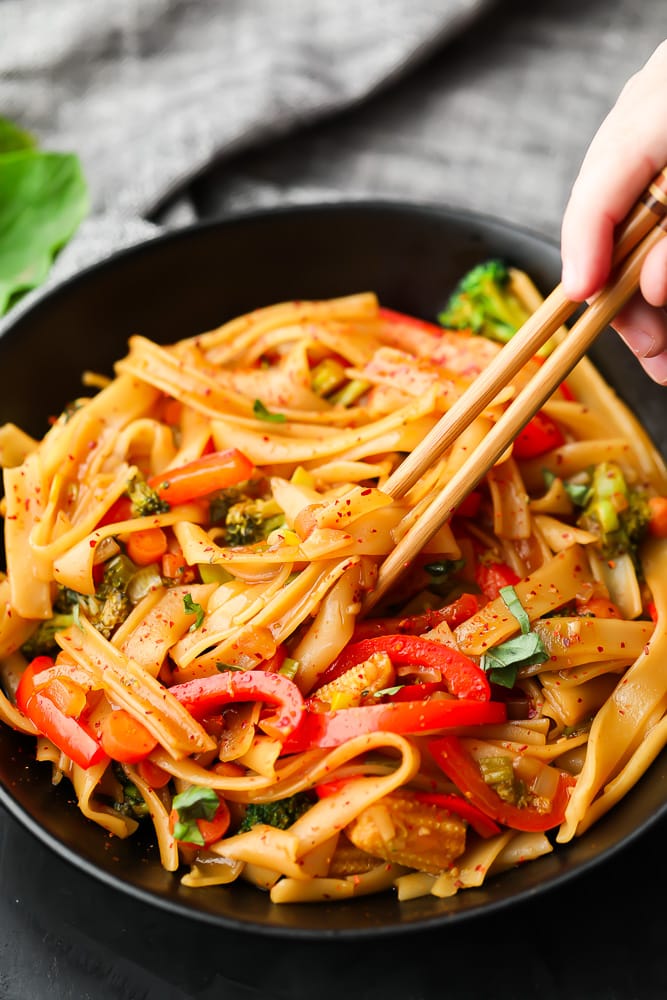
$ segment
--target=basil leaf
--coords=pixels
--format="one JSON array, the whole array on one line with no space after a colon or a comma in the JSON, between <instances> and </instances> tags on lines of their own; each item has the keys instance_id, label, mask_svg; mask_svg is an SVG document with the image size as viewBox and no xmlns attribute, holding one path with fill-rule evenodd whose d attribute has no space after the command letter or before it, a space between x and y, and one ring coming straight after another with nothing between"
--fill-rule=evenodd
<instances>
[{"instance_id":1,"label":"basil leaf","mask_svg":"<svg viewBox=\"0 0 667 1000\"><path fill-rule=\"evenodd\" d=\"M14 151L0 155L0 315L6 311L15 296L39 285L45 279L55 254L70 238L87 212L88 202L86 186L78 158L72 154L46 153L27 148L16 149L16 143L22 140L14 138L7 140L14 145Z\"/></svg>"},{"instance_id":2,"label":"basil leaf","mask_svg":"<svg viewBox=\"0 0 667 1000\"><path fill-rule=\"evenodd\" d=\"M441 560L424 566L425 571L434 578L435 581L441 581L445 578L461 569L465 566L465 559L458 560Z\"/></svg>"},{"instance_id":3,"label":"basil leaf","mask_svg":"<svg viewBox=\"0 0 667 1000\"><path fill-rule=\"evenodd\" d=\"M575 506L585 507L589 500L592 492L591 485L584 483L576 483L563 481L563 486L567 494ZM545 484L548 489L557 477L550 469L543 469L542 473Z\"/></svg>"},{"instance_id":4,"label":"basil leaf","mask_svg":"<svg viewBox=\"0 0 667 1000\"><path fill-rule=\"evenodd\" d=\"M259 399L255 399L253 406L253 412L256 417L267 422L282 423L286 422L286 416L281 413L274 413L268 410L264 404Z\"/></svg>"},{"instance_id":5,"label":"basil leaf","mask_svg":"<svg viewBox=\"0 0 667 1000\"><path fill-rule=\"evenodd\" d=\"M517 619L522 633L526 634L530 632L530 620L513 586L509 585L499 589L499 594L505 604L512 615Z\"/></svg>"},{"instance_id":6,"label":"basil leaf","mask_svg":"<svg viewBox=\"0 0 667 1000\"><path fill-rule=\"evenodd\" d=\"M174 826L174 836L176 840L203 846L205 842L197 823L197 819L213 820L220 805L220 801L217 794L213 789L194 785L174 797L172 804L177 813L178 819Z\"/></svg>"},{"instance_id":7,"label":"basil leaf","mask_svg":"<svg viewBox=\"0 0 667 1000\"><path fill-rule=\"evenodd\" d=\"M374 692L373 697L378 699L387 696L394 695L401 690L404 685L397 685L378 690L379 691Z\"/></svg>"},{"instance_id":8,"label":"basil leaf","mask_svg":"<svg viewBox=\"0 0 667 1000\"><path fill-rule=\"evenodd\" d=\"M190 627L189 631L193 631L197 629L202 625L204 618L204 611L200 604L193 601L191 594L184 594L183 601L184 610L188 614L196 614L196 619Z\"/></svg>"},{"instance_id":9,"label":"basil leaf","mask_svg":"<svg viewBox=\"0 0 667 1000\"><path fill-rule=\"evenodd\" d=\"M592 494L592 489L589 485L581 483L572 483L564 482L564 488L575 506L585 507Z\"/></svg>"},{"instance_id":10,"label":"basil leaf","mask_svg":"<svg viewBox=\"0 0 667 1000\"><path fill-rule=\"evenodd\" d=\"M489 650L481 659L480 664L483 670L489 674L490 682L509 688L514 687L519 667L535 665L548 661L549 656L539 636L534 632L529 632L515 637Z\"/></svg>"},{"instance_id":11,"label":"basil leaf","mask_svg":"<svg viewBox=\"0 0 667 1000\"><path fill-rule=\"evenodd\" d=\"M10 152L14 152L19 150L32 149L37 145L35 137L30 133L4 117L0 116L0 155Z\"/></svg>"}]
</instances>

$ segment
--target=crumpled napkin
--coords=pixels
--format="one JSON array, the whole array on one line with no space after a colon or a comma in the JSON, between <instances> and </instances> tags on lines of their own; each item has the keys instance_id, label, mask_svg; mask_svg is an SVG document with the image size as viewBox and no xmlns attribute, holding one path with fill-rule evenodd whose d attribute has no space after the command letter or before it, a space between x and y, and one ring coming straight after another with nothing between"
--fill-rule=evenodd
<instances>
[{"instance_id":1,"label":"crumpled napkin","mask_svg":"<svg viewBox=\"0 0 667 1000\"><path fill-rule=\"evenodd\" d=\"M44 148L78 153L91 190L92 214L55 262L48 285L121 248L156 234L151 215L221 158L252 148L357 104L397 80L473 19L492 0L279 0L78 0L2 0L0 7L0 106L2 113L35 133ZM171 226L190 221L195 217L185 201L167 220ZM40 290L24 297L8 316L12 319L40 295Z\"/></svg>"}]
</instances>

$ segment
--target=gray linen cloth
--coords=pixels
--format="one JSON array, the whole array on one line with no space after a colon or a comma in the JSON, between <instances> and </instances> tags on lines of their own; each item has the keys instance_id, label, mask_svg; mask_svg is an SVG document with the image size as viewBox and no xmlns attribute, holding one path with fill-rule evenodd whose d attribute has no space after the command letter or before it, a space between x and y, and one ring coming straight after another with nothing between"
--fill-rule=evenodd
<instances>
[{"instance_id":1,"label":"gray linen cloth","mask_svg":"<svg viewBox=\"0 0 667 1000\"><path fill-rule=\"evenodd\" d=\"M434 51L489 5L490 0L275 0L41 0L0 0L0 113L35 132L44 148L74 151L80 156L91 191L92 213L53 267L50 283L122 246L154 234L151 213L215 162L353 106L393 82ZM168 215L171 225L192 220L186 201ZM11 315L25 308L39 292L24 298Z\"/></svg>"},{"instance_id":2,"label":"gray linen cloth","mask_svg":"<svg viewBox=\"0 0 667 1000\"><path fill-rule=\"evenodd\" d=\"M667 34L667 2L661 0L427 0L113 0L0 0L0 113L35 131L44 147L78 152L91 189L92 213L52 268L50 284L125 245L156 234L158 227L269 204L370 196L440 202L497 215L556 239L566 198L587 144L624 83ZM24 297L5 322L27 307L40 292Z\"/></svg>"}]
</instances>

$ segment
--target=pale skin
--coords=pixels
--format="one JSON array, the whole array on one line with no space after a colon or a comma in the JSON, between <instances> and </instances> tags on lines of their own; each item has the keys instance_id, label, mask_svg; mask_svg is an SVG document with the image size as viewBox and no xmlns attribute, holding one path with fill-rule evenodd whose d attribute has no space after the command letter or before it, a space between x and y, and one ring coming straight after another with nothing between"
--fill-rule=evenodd
<instances>
[{"instance_id":1,"label":"pale skin","mask_svg":"<svg viewBox=\"0 0 667 1000\"><path fill-rule=\"evenodd\" d=\"M614 228L625 217L651 181L667 163L667 44L665 40L642 68L627 82L614 106L591 142L573 187L563 220L561 242L563 267L562 282L566 295L575 302L590 299L604 284L609 274ZM639 291L616 318L614 326L649 376L657 383L667 385L667 244L666 237L651 252L643 265Z\"/></svg>"}]
</instances>

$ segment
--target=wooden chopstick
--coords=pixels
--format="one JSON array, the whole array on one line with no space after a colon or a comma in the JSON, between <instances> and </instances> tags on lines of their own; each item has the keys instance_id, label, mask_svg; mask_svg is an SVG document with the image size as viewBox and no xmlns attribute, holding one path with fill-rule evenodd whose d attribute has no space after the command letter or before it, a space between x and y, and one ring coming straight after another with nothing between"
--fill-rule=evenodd
<instances>
[{"instance_id":1,"label":"wooden chopstick","mask_svg":"<svg viewBox=\"0 0 667 1000\"><path fill-rule=\"evenodd\" d=\"M377 583L364 602L361 613L365 614L377 604L439 528L506 450L521 429L541 407L583 356L599 333L606 327L638 287L641 268L650 250L667 235L667 171L666 167L648 191L655 204L647 204L647 195L629 218L616 244L614 259L620 259L630 251L605 287L543 364L537 373L511 403L483 441L416 521L380 566ZM559 285L528 321L391 477L383 489L395 497L402 496L511 379L522 366L577 307L566 298Z\"/></svg>"}]
</instances>

